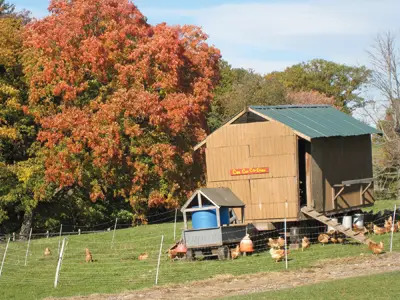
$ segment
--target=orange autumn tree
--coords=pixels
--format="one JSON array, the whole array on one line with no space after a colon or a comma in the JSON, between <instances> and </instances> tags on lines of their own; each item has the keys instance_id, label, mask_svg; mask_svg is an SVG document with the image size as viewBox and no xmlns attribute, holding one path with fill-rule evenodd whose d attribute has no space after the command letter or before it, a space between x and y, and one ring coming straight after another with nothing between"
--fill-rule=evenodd
<instances>
[{"instance_id":1,"label":"orange autumn tree","mask_svg":"<svg viewBox=\"0 0 400 300\"><path fill-rule=\"evenodd\" d=\"M153 207L173 207L193 189L197 186L202 172L200 161L193 158L192 146L203 138L206 132L206 116L218 77L219 50L206 44L207 37L199 28L192 26L169 26L164 23L154 26L150 25L134 4L127 0L52 0L49 7L50 16L28 25L25 35L25 71L29 78L30 92L28 110L42 126L38 138L46 147L46 178L49 183L55 183L61 187L72 187L87 190L92 201L101 200L129 200L136 214L140 215Z\"/></svg>"}]
</instances>

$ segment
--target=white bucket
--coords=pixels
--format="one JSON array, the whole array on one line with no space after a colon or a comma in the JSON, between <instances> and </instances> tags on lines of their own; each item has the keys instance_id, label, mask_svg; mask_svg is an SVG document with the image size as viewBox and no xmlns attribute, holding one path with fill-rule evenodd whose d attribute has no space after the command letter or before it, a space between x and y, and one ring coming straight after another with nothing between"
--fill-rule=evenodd
<instances>
[{"instance_id":1,"label":"white bucket","mask_svg":"<svg viewBox=\"0 0 400 300\"><path fill-rule=\"evenodd\" d=\"M354 214L353 224L357 225L357 227L362 228L364 227L364 214L358 213L359 214Z\"/></svg>"},{"instance_id":2,"label":"white bucket","mask_svg":"<svg viewBox=\"0 0 400 300\"><path fill-rule=\"evenodd\" d=\"M327 232L331 231L335 231L336 229L334 227L328 226L327 231ZM338 218L333 218L330 220L338 222Z\"/></svg>"},{"instance_id":3,"label":"white bucket","mask_svg":"<svg viewBox=\"0 0 400 300\"><path fill-rule=\"evenodd\" d=\"M352 227L352 216L343 216L342 224L345 228L349 228L350 230Z\"/></svg>"}]
</instances>

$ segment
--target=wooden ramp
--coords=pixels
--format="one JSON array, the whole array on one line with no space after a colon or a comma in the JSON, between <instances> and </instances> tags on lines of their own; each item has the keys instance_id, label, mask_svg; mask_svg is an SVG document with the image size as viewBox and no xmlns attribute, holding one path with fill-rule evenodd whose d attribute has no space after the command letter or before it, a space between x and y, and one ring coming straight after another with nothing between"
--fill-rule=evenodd
<instances>
[{"instance_id":1,"label":"wooden ramp","mask_svg":"<svg viewBox=\"0 0 400 300\"><path fill-rule=\"evenodd\" d=\"M307 207L303 207L302 206L301 211L302 212L310 217L319 221L324 224L329 226L342 233L348 237L353 239L361 243L369 245L368 244L369 240L363 233L352 231L354 230L344 227L344 226L321 213L318 212L311 208Z\"/></svg>"}]
</instances>

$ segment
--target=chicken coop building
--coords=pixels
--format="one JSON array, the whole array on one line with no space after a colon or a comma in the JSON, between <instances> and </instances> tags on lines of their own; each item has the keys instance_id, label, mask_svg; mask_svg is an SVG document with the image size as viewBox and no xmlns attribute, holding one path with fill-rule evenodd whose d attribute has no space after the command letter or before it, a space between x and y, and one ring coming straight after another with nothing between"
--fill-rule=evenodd
<instances>
[{"instance_id":1,"label":"chicken coop building","mask_svg":"<svg viewBox=\"0 0 400 300\"><path fill-rule=\"evenodd\" d=\"M241 217L241 210L235 211L240 220L244 216L247 223L280 222L285 217L290 221L297 221L303 218L301 208L306 207L327 215L337 214L358 209L373 203L373 180L371 134L380 133L379 131L330 106L322 105L310 106L251 106L242 111L196 146L195 151L205 145L207 176L207 188L224 187L231 189L246 205L246 215Z\"/></svg>"}]
</instances>

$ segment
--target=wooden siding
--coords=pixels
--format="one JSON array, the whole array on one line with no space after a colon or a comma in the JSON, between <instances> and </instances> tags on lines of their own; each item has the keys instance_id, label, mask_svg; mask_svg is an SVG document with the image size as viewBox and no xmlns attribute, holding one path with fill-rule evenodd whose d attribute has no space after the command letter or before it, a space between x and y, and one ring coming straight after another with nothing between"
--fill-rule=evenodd
<instances>
[{"instance_id":1,"label":"wooden siding","mask_svg":"<svg viewBox=\"0 0 400 300\"><path fill-rule=\"evenodd\" d=\"M294 133L287 127L277 122L273 121L269 121L267 122L262 122L239 124L231 124L220 128L207 138L207 148L225 147L229 146L248 145L251 140L265 138L269 138L283 136L294 136Z\"/></svg>"},{"instance_id":2,"label":"wooden siding","mask_svg":"<svg viewBox=\"0 0 400 300\"><path fill-rule=\"evenodd\" d=\"M312 195L316 210L326 212L354 207L373 202L373 187L370 188L363 199L360 199L360 185L353 185L345 188L342 194L338 197L336 206L335 208L332 199L332 187L336 184L341 184L341 181L368 178L373 178L371 140L370 135L362 135L364 136L344 137L337 137L316 139L312 141L311 149L312 160L311 165ZM339 191L340 187L335 190Z\"/></svg>"},{"instance_id":3,"label":"wooden siding","mask_svg":"<svg viewBox=\"0 0 400 300\"><path fill-rule=\"evenodd\" d=\"M286 126L274 121L263 122L240 124L232 124L221 128L207 139L206 159L207 169L207 187L229 187L246 205L245 217L247 221L254 220L281 219L285 217L285 201L288 201L287 218L297 218L299 209L298 197L297 136ZM252 167L269 167L269 173L248 175L230 176L230 170L234 168L250 168ZM241 217L240 212L236 209L237 217Z\"/></svg>"}]
</instances>

